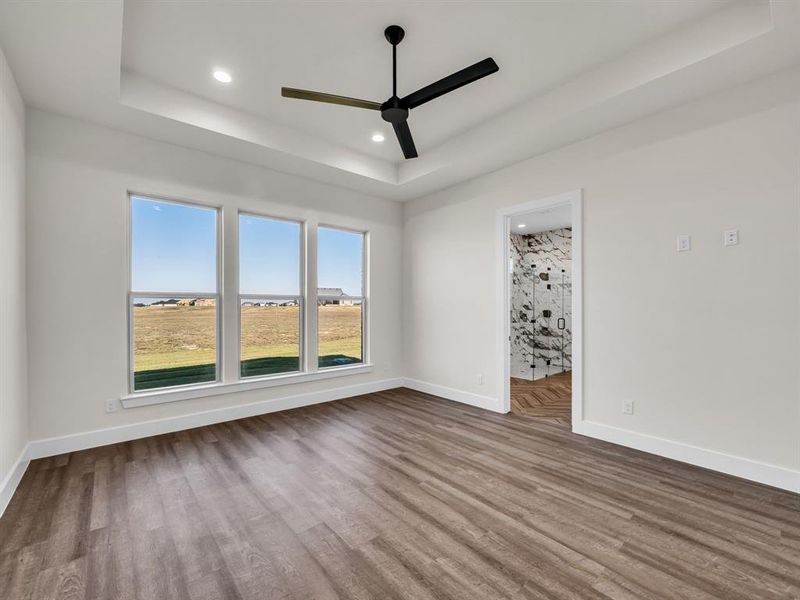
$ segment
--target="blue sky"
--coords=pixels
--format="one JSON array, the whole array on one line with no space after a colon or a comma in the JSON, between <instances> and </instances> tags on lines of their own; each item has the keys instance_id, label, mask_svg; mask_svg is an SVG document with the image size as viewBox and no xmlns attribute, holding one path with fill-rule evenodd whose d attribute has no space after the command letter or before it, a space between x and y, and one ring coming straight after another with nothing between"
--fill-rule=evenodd
<instances>
[{"instance_id":1,"label":"blue sky","mask_svg":"<svg viewBox=\"0 0 800 600\"><path fill-rule=\"evenodd\" d=\"M267 294L298 295L300 290L300 245L300 225L296 223L267 219L241 214L239 232L240 240L240 293L245 294Z\"/></svg>"},{"instance_id":2,"label":"blue sky","mask_svg":"<svg viewBox=\"0 0 800 600\"><path fill-rule=\"evenodd\" d=\"M173 203L154 201L133 197L132 205L132 290L170 292L193 292L216 293L216 210L204 209Z\"/></svg>"},{"instance_id":3,"label":"blue sky","mask_svg":"<svg viewBox=\"0 0 800 600\"><path fill-rule=\"evenodd\" d=\"M132 202L132 289L142 291L214 293L216 289L216 210L133 197ZM299 253L300 225L296 223L240 215L240 289L242 294L299 294ZM363 235L320 227L318 243L319 247L318 276L319 287L341 287L349 295L361 295L361 280Z\"/></svg>"},{"instance_id":4,"label":"blue sky","mask_svg":"<svg viewBox=\"0 0 800 600\"><path fill-rule=\"evenodd\" d=\"M362 295L362 270L363 234L356 233L320 227L318 231L318 287L341 287L346 294L356 296Z\"/></svg>"}]
</instances>

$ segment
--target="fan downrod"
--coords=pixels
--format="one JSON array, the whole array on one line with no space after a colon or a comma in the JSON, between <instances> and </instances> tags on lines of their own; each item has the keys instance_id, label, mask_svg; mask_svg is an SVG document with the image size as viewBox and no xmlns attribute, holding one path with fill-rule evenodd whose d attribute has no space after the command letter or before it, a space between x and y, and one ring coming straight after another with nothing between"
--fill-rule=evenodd
<instances>
[{"instance_id":1,"label":"fan downrod","mask_svg":"<svg viewBox=\"0 0 800 600\"><path fill-rule=\"evenodd\" d=\"M392 96L385 102L381 106L381 115L384 120L395 125L405 122L408 118L409 111L407 107L403 105L397 94L397 58L396 54L397 46L403 39L405 34L403 28L397 25L390 25L385 30L384 34L387 40L392 46Z\"/></svg>"}]
</instances>

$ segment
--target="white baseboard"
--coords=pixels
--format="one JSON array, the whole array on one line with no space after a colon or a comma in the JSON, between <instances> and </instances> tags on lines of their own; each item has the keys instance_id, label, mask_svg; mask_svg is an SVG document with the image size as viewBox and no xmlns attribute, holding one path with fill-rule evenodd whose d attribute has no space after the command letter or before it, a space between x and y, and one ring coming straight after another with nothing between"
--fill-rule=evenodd
<instances>
[{"instance_id":1,"label":"white baseboard","mask_svg":"<svg viewBox=\"0 0 800 600\"><path fill-rule=\"evenodd\" d=\"M29 445L28 459L35 459L167 433L189 429L278 411L321 403L399 387L403 386L403 379L397 378L364 383L256 402L127 425L32 441Z\"/></svg>"},{"instance_id":2,"label":"white baseboard","mask_svg":"<svg viewBox=\"0 0 800 600\"><path fill-rule=\"evenodd\" d=\"M798 471L716 451L707 449L589 421L573 422L573 432L581 435L606 441L734 476L793 492L800 493L800 471Z\"/></svg>"},{"instance_id":3,"label":"white baseboard","mask_svg":"<svg viewBox=\"0 0 800 600\"><path fill-rule=\"evenodd\" d=\"M0 484L0 517L2 517L22 478L30 462L29 453L29 444L24 447L15 463L6 477Z\"/></svg>"},{"instance_id":4,"label":"white baseboard","mask_svg":"<svg viewBox=\"0 0 800 600\"><path fill-rule=\"evenodd\" d=\"M440 385L413 379L407 378L403 380L405 387L415 390L484 409L500 413L505 412L502 407L502 403L495 398L476 394Z\"/></svg>"},{"instance_id":5,"label":"white baseboard","mask_svg":"<svg viewBox=\"0 0 800 600\"><path fill-rule=\"evenodd\" d=\"M11 471L0 485L0 517L8 505L31 460L166 433L335 400L401 387L408 388L495 412L503 413L501 403L497 399L413 379L395 378L290 396L179 416L58 437L31 441L23 451ZM800 472L723 453L588 421L573 424L573 432L743 478L793 492L800 492Z\"/></svg>"},{"instance_id":6,"label":"white baseboard","mask_svg":"<svg viewBox=\"0 0 800 600\"><path fill-rule=\"evenodd\" d=\"M573 432L657 455L793 492L800 493L800 471L777 466L640 433L588 421L573 422ZM495 412L502 413L501 403L497 399L414 379L403 379L405 387Z\"/></svg>"}]
</instances>

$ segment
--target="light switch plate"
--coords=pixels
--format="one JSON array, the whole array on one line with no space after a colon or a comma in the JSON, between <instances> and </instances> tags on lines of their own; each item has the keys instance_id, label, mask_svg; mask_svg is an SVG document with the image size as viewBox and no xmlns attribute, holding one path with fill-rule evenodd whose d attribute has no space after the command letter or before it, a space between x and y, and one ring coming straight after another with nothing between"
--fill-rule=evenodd
<instances>
[{"instance_id":1,"label":"light switch plate","mask_svg":"<svg viewBox=\"0 0 800 600\"><path fill-rule=\"evenodd\" d=\"M691 235L679 235L677 238L677 252L684 252L691 250Z\"/></svg>"}]
</instances>

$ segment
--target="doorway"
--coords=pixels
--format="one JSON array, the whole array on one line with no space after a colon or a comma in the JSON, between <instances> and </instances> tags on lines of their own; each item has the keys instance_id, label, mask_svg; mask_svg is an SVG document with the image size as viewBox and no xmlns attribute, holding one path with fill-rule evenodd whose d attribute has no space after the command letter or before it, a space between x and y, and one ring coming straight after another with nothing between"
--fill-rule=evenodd
<instances>
[{"instance_id":1,"label":"doorway","mask_svg":"<svg viewBox=\"0 0 800 600\"><path fill-rule=\"evenodd\" d=\"M519 206L501 212L501 223L504 275L502 279L504 303L503 344L504 407L507 412L545 420L564 426L571 426L581 413L580 366L580 232L581 204L580 192L573 193Z\"/></svg>"}]
</instances>

